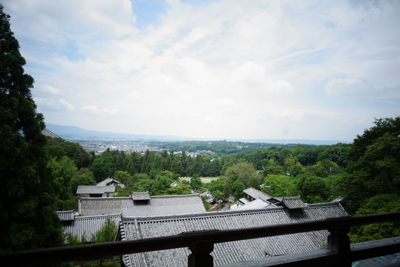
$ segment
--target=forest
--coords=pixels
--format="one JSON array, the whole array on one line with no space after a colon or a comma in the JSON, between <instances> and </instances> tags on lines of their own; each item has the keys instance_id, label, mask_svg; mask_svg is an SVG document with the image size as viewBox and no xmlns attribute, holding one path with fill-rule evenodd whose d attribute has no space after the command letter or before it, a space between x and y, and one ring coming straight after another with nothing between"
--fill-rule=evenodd
<instances>
[{"instance_id":1,"label":"forest","mask_svg":"<svg viewBox=\"0 0 400 267\"><path fill-rule=\"evenodd\" d=\"M62 182L62 189L58 196L58 209L76 209L77 201L75 194L78 185L92 185L110 176L127 185L124 189L118 188L118 196L129 196L132 191L149 191L151 195L189 194L193 190L199 192L209 190L217 198L225 198L232 194L237 199L243 197L243 190L251 186L276 197L300 195L304 202L315 203L330 201L340 196L345 199L341 202L349 214L356 215L400 210L400 181L399 152L400 117L375 119L375 126L365 130L362 135L358 135L353 144L344 144L313 146L297 144L291 147L269 147L249 153L243 152L225 155L212 153L198 154L194 159L183 150L179 154L172 151L137 153L126 154L122 151L106 151L98 156L86 152L77 144L58 139L48 138L46 148L51 158L48 164L57 180ZM387 223L387 229L378 230L360 226L352 237L353 241L364 241L373 238L394 235L397 228L391 223ZM200 177L220 177L208 183L202 183ZM190 181L180 181L178 177L191 177ZM176 187L170 187L175 180L181 184Z\"/></svg>"}]
</instances>

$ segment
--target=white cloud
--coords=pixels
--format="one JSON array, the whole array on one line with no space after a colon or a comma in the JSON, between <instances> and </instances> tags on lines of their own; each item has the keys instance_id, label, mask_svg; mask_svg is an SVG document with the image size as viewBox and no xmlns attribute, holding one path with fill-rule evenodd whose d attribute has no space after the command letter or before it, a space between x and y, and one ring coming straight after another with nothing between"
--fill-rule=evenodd
<instances>
[{"instance_id":1,"label":"white cloud","mask_svg":"<svg viewBox=\"0 0 400 267\"><path fill-rule=\"evenodd\" d=\"M46 84L45 84L39 89L45 93L49 93L54 95L58 95L62 93L63 92L59 89Z\"/></svg>"},{"instance_id":2,"label":"white cloud","mask_svg":"<svg viewBox=\"0 0 400 267\"><path fill-rule=\"evenodd\" d=\"M328 96L360 96L362 97L369 96L373 91L372 87L358 79L349 79L335 78L331 78L326 84L324 88L325 92Z\"/></svg>"},{"instance_id":3,"label":"white cloud","mask_svg":"<svg viewBox=\"0 0 400 267\"><path fill-rule=\"evenodd\" d=\"M129 0L48 2L43 0L5 0L5 11L12 13L11 23L27 60L27 72L32 74L39 85L34 95L40 110L45 110L46 120L55 120L62 104L64 121L74 123L79 119L80 126L101 130L108 130L103 118L113 117L112 122L114 131L153 134L168 134L212 137L277 138L284 133L286 138L334 139L336 132L331 125L345 131L343 139L350 140L357 134L349 121L361 122L370 121L376 116L392 116L397 109L400 81L397 71L400 64L400 39L395 26L400 23L399 6L396 2L387 2L377 7L367 4L365 8L345 2L324 2L317 6L311 2L275 1L246 3L226 0L199 5L188 2L168 1L169 6L156 22L140 30L135 27L136 11ZM362 99L363 103L356 103L352 106L342 104L342 99ZM381 101L389 98L394 102L383 106Z\"/></svg>"},{"instance_id":4,"label":"white cloud","mask_svg":"<svg viewBox=\"0 0 400 267\"><path fill-rule=\"evenodd\" d=\"M68 109L68 110L73 111L76 109L74 106L63 99L59 99L61 100L59 102Z\"/></svg>"}]
</instances>

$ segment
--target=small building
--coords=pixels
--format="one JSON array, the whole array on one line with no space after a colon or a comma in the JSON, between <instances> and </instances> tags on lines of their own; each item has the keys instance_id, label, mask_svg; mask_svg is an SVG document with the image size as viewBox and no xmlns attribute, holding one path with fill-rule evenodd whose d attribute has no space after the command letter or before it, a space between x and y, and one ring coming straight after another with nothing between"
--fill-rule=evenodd
<instances>
[{"instance_id":1,"label":"small building","mask_svg":"<svg viewBox=\"0 0 400 267\"><path fill-rule=\"evenodd\" d=\"M251 202L252 201L257 200L255 199L260 199L264 201L268 201L267 200L272 198L273 197L263 192L252 187L251 187L244 190L243 189L244 197L244 198Z\"/></svg>"},{"instance_id":2,"label":"small building","mask_svg":"<svg viewBox=\"0 0 400 267\"><path fill-rule=\"evenodd\" d=\"M76 194L80 196L99 197L111 197L115 195L116 193L115 186L99 186L97 185L93 186L83 185L79 185L77 189L77 190Z\"/></svg>"},{"instance_id":3,"label":"small building","mask_svg":"<svg viewBox=\"0 0 400 267\"><path fill-rule=\"evenodd\" d=\"M97 186L120 186L122 188L126 187L125 186L125 185L117 180L116 180L112 178L109 177L104 180L98 183L97 182Z\"/></svg>"},{"instance_id":4,"label":"small building","mask_svg":"<svg viewBox=\"0 0 400 267\"><path fill-rule=\"evenodd\" d=\"M179 182L178 184L175 180L170 186L173 187L179 186Z\"/></svg>"}]
</instances>

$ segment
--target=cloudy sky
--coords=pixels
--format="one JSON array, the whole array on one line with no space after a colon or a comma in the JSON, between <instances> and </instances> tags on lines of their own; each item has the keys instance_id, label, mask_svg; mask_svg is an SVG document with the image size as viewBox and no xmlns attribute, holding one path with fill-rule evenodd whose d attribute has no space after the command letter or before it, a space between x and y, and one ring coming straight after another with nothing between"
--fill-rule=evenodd
<instances>
[{"instance_id":1,"label":"cloudy sky","mask_svg":"<svg viewBox=\"0 0 400 267\"><path fill-rule=\"evenodd\" d=\"M381 1L245 1L223 0L217 1L187 0L95 0L1 0L5 12L11 15L11 26L21 46L21 53L27 61L25 69L35 80L35 87L32 92L39 112L43 113L46 123L76 126L92 130L139 134L168 135L202 138L283 139L352 140L365 129L371 127L375 118L400 116L400 1Z\"/></svg>"}]
</instances>

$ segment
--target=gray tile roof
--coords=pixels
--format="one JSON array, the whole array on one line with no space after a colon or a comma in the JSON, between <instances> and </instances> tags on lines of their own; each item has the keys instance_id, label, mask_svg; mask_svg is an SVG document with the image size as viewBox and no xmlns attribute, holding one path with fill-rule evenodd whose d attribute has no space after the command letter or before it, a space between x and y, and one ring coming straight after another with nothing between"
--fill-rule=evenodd
<instances>
[{"instance_id":1,"label":"gray tile roof","mask_svg":"<svg viewBox=\"0 0 400 267\"><path fill-rule=\"evenodd\" d=\"M98 186L102 186L117 185L121 187L122 188L126 187L125 186L124 184L112 178L109 177L104 180L96 184Z\"/></svg>"},{"instance_id":2,"label":"gray tile roof","mask_svg":"<svg viewBox=\"0 0 400 267\"><path fill-rule=\"evenodd\" d=\"M101 228L105 221L108 216L110 216L112 220L116 223L117 227L118 227L121 220L121 214L111 214L109 215L105 215L89 216L75 217L74 221L66 222L62 223L64 233L70 233L75 236L76 234L79 240L84 233L87 240L90 240L92 235L96 233Z\"/></svg>"},{"instance_id":3,"label":"gray tile roof","mask_svg":"<svg viewBox=\"0 0 400 267\"><path fill-rule=\"evenodd\" d=\"M298 197L285 197L283 198L281 203L286 207L289 209L294 209L305 208L307 207L307 203L306 205L301 199L299 195Z\"/></svg>"},{"instance_id":4,"label":"gray tile roof","mask_svg":"<svg viewBox=\"0 0 400 267\"><path fill-rule=\"evenodd\" d=\"M242 191L252 197L256 199L258 199L258 198L264 201L266 201L271 198L273 197L261 191L251 187L246 189Z\"/></svg>"},{"instance_id":5,"label":"gray tile roof","mask_svg":"<svg viewBox=\"0 0 400 267\"><path fill-rule=\"evenodd\" d=\"M62 138L52 132L46 128L44 128L41 132L43 135L48 136L52 138Z\"/></svg>"},{"instance_id":6,"label":"gray tile roof","mask_svg":"<svg viewBox=\"0 0 400 267\"><path fill-rule=\"evenodd\" d=\"M354 262L352 264L353 267L373 267L388 266L392 266L392 267L397 266L399 266L394 264L399 264L400 260L400 253L397 253L393 254L377 257Z\"/></svg>"},{"instance_id":7,"label":"gray tile roof","mask_svg":"<svg viewBox=\"0 0 400 267\"><path fill-rule=\"evenodd\" d=\"M74 220L74 211L72 210L68 211L56 211L56 212L58 216L61 221L69 221Z\"/></svg>"},{"instance_id":8,"label":"gray tile roof","mask_svg":"<svg viewBox=\"0 0 400 267\"><path fill-rule=\"evenodd\" d=\"M131 194L133 200L150 200L150 197L148 192L133 192L132 195Z\"/></svg>"},{"instance_id":9,"label":"gray tile roof","mask_svg":"<svg viewBox=\"0 0 400 267\"><path fill-rule=\"evenodd\" d=\"M339 217L348 215L339 203L330 203L322 205L309 205L301 216L292 217L281 207L259 210L214 212L198 214L175 216L165 216L145 218L123 218L121 222L121 235L123 240L133 240L156 237L174 235L184 232L202 230L220 229L221 230L263 226L324 219L332 217ZM270 256L267 255L278 255L321 249L323 242L327 242L328 230L295 234L238 241L215 244L212 254L215 266L239 262L249 261ZM190 253L188 248L166 250L126 255L122 258L127 266L187 266L187 258Z\"/></svg>"},{"instance_id":10,"label":"gray tile roof","mask_svg":"<svg viewBox=\"0 0 400 267\"><path fill-rule=\"evenodd\" d=\"M114 193L115 191L115 186L99 186L95 185L95 186L79 185L76 193L77 195L82 194L99 194L110 193Z\"/></svg>"},{"instance_id":11,"label":"gray tile roof","mask_svg":"<svg viewBox=\"0 0 400 267\"><path fill-rule=\"evenodd\" d=\"M106 214L121 213L125 216L149 216L168 215L185 214L206 212L200 196L197 194L193 194L189 195L156 196L151 196L148 204L135 203L130 197L119 197L97 198L80 198L80 214L85 216Z\"/></svg>"}]
</instances>

